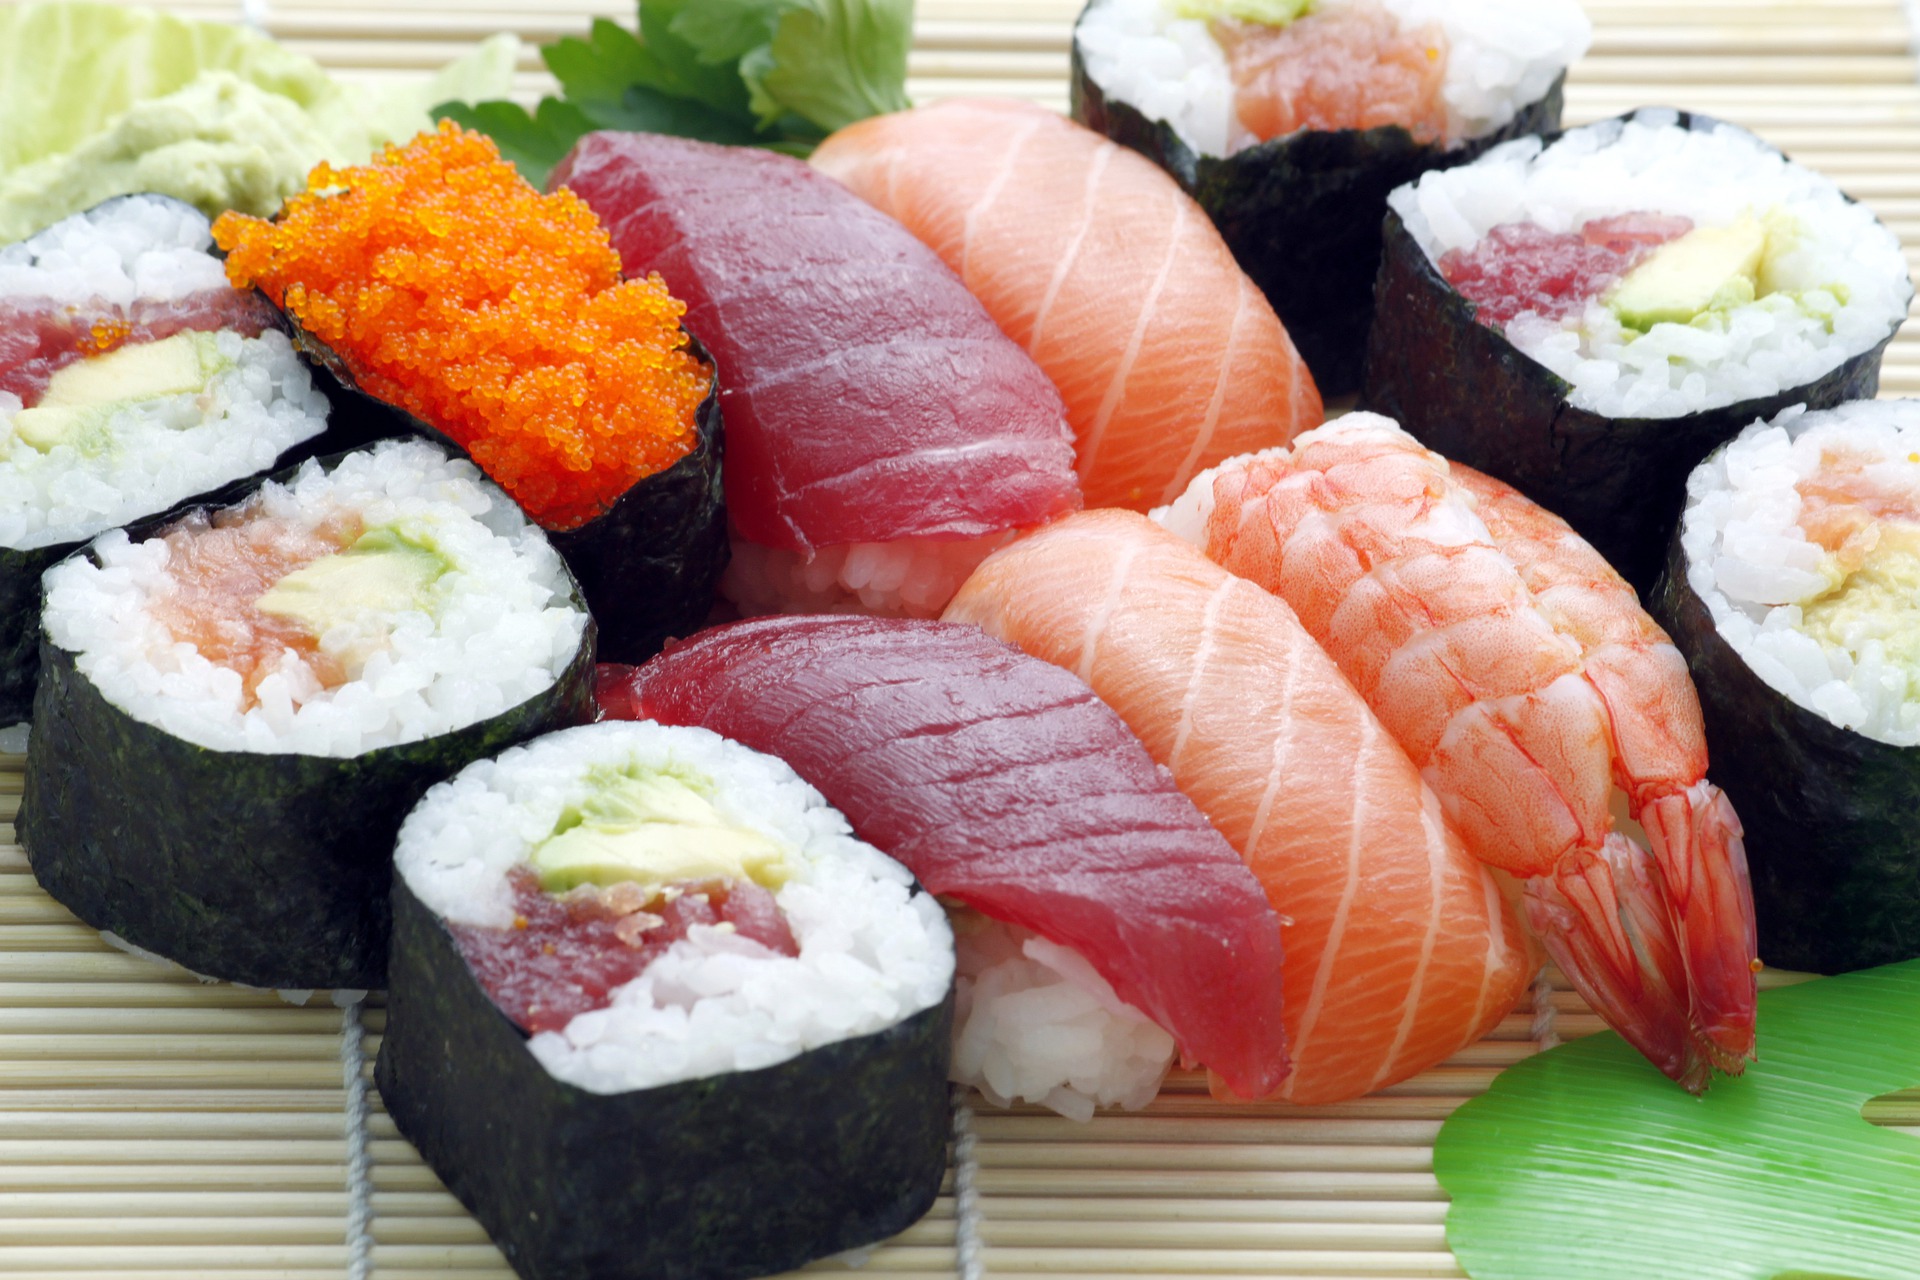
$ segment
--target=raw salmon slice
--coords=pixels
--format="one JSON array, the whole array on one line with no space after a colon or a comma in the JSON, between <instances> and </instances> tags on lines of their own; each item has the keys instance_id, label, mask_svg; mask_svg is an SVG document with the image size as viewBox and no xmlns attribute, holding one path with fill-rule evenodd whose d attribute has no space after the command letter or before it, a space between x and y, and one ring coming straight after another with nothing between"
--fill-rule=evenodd
<instances>
[{"instance_id":1,"label":"raw salmon slice","mask_svg":"<svg viewBox=\"0 0 1920 1280\"><path fill-rule=\"evenodd\" d=\"M1239 268L1205 213L1150 161L1032 103L960 100L861 122L831 136L814 154L812 162L903 223L940 254L1004 329L1045 370L1067 403L1087 506L1144 509L1172 500L1193 475L1232 454L1283 443L1324 417L1319 393L1270 304Z\"/></svg>"},{"instance_id":2,"label":"raw salmon slice","mask_svg":"<svg viewBox=\"0 0 1920 1280\"><path fill-rule=\"evenodd\" d=\"M1074 949L1111 983L1116 993L1173 1035L1186 1059L1205 1064L1244 1098L1270 1095L1286 1073L1279 920L1233 848L1155 764L1128 726L1077 677L964 625L841 616L765 619L709 630L638 669L602 668L598 692L606 715L704 727L784 759L846 816L858 836L904 863L927 889Z\"/></svg>"},{"instance_id":3,"label":"raw salmon slice","mask_svg":"<svg viewBox=\"0 0 1920 1280\"><path fill-rule=\"evenodd\" d=\"M1491 875L1467 852L1409 759L1283 602L1220 568L1181 540L1134 513L1092 510L1056 523L991 556L955 597L945 617L969 622L1078 674L1115 708L1249 864L1285 923L1284 1017L1295 1067L1278 1096L1303 1104L1346 1100L1413 1075L1479 1038L1511 1008L1531 973L1531 957L1516 920Z\"/></svg>"}]
</instances>

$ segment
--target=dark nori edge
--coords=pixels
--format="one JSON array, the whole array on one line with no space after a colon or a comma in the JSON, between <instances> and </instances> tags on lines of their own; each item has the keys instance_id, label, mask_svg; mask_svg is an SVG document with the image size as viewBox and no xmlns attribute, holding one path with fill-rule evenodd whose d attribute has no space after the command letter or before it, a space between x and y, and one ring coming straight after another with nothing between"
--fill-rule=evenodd
<instances>
[{"instance_id":1,"label":"dark nori edge","mask_svg":"<svg viewBox=\"0 0 1920 1280\"><path fill-rule=\"evenodd\" d=\"M1076 121L1145 156L1170 174L1210 217L1242 268L1269 299L1324 396L1344 395L1358 388L1382 250L1381 224L1391 190L1429 171L1466 163L1503 141L1560 128L1565 75L1500 129L1453 146L1417 142L1406 128L1396 125L1363 130L1300 131L1248 147L1226 157L1198 156L1166 121L1150 121L1130 103L1112 99L1086 74L1075 25L1071 67L1071 114Z\"/></svg>"},{"instance_id":2,"label":"dark nori edge","mask_svg":"<svg viewBox=\"0 0 1920 1280\"><path fill-rule=\"evenodd\" d=\"M577 529L545 531L579 582L600 629L599 642L602 660L638 664L659 651L668 639L691 634L704 623L730 555L721 471L724 448L717 361L690 332L688 350L714 373L707 394L696 410L695 448L666 470L638 480L608 509ZM324 342L305 331L293 315L284 312L297 348L325 373L338 413L366 440L411 434L429 438L460 457L472 457L462 446L429 423L361 389L345 361Z\"/></svg>"},{"instance_id":3,"label":"dark nori edge","mask_svg":"<svg viewBox=\"0 0 1920 1280\"><path fill-rule=\"evenodd\" d=\"M40 636L40 672L16 832L41 887L87 923L207 976L273 988L376 987L384 984L391 852L401 819L427 789L471 762L541 733L593 721L594 626L590 617L574 656L554 686L510 709L449 734L373 750L351 758L221 751L190 744L113 706L75 665L75 655ZM129 528L138 541L178 518L179 512Z\"/></svg>"},{"instance_id":4,"label":"dark nori edge","mask_svg":"<svg viewBox=\"0 0 1920 1280\"><path fill-rule=\"evenodd\" d=\"M772 1273L893 1236L921 1217L936 1198L946 1168L947 1086L953 996L885 1031L817 1048L773 1067L611 1095L595 1094L553 1079L526 1049L526 1036L500 1012L473 977L446 927L396 875L389 1015L374 1077L394 1122L527 1280L715 1280Z\"/></svg>"},{"instance_id":5,"label":"dark nori edge","mask_svg":"<svg viewBox=\"0 0 1920 1280\"><path fill-rule=\"evenodd\" d=\"M1648 608L1685 657L1700 697L1713 773L1740 816L1751 871L1761 957L1771 966L1826 973L1844 972L1920 957L1920 747L1896 747L1838 727L1766 685L1720 635L1706 606L1687 583L1685 555L1677 529Z\"/></svg>"},{"instance_id":6,"label":"dark nori edge","mask_svg":"<svg viewBox=\"0 0 1920 1280\"><path fill-rule=\"evenodd\" d=\"M1881 355L1899 327L1898 320L1882 341L1815 381L1768 396L1675 418L1612 419L1572 406L1566 398L1572 387L1475 317L1474 307L1451 288L1396 214L1390 211L1359 406L1391 417L1436 452L1501 479L1566 520L1645 596L1651 589L1684 501L1686 476L1711 451L1754 421L1801 402L1816 410L1877 394ZM1712 117L1680 111L1679 124L1691 130L1720 124Z\"/></svg>"}]
</instances>

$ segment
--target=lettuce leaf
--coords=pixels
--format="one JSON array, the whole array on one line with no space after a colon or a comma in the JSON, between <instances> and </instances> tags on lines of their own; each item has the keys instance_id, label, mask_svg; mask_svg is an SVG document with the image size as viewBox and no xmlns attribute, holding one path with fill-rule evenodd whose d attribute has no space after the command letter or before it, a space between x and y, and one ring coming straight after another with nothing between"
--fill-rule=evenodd
<instances>
[{"instance_id":1,"label":"lettuce leaf","mask_svg":"<svg viewBox=\"0 0 1920 1280\"><path fill-rule=\"evenodd\" d=\"M598 128L659 132L730 145L760 145L804 156L828 133L861 118L909 107L904 85L912 24L912 0L639 0L636 31L599 19L586 38L566 38L543 48L542 56L561 85L562 96L545 98L533 113L507 101L444 102L435 113L490 134L528 178L538 184L579 137Z\"/></svg>"}]
</instances>

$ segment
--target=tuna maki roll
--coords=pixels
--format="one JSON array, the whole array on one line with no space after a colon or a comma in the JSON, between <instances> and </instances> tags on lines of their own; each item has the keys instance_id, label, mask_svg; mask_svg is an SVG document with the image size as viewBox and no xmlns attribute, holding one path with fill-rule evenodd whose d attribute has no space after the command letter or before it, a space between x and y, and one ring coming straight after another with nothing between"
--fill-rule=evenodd
<instances>
[{"instance_id":1,"label":"tuna maki roll","mask_svg":"<svg viewBox=\"0 0 1920 1280\"><path fill-rule=\"evenodd\" d=\"M229 213L214 226L234 284L256 285L289 315L300 345L386 412L466 451L553 539L581 583L598 621L607 658L635 662L704 620L727 555L714 370L679 325L686 308L655 275L623 282L620 259L599 219L569 191L543 196L524 181L488 139L448 124L351 169L320 167L272 223Z\"/></svg>"},{"instance_id":2,"label":"tuna maki roll","mask_svg":"<svg viewBox=\"0 0 1920 1280\"><path fill-rule=\"evenodd\" d=\"M430 792L401 827L395 861L395 928L388 1021L375 1076L392 1118L527 1280L713 1280L774 1272L888 1237L931 1206L945 1171L946 1074L954 965L952 935L940 908L899 865L852 837L844 819L782 763L701 729L612 722L551 735L472 766Z\"/></svg>"},{"instance_id":3,"label":"tuna maki roll","mask_svg":"<svg viewBox=\"0 0 1920 1280\"><path fill-rule=\"evenodd\" d=\"M1543 140L1518 139L1460 168L1430 174L1393 193L1362 398L1364 405L1396 419L1429 447L1507 482L1565 519L1643 593L1650 588L1681 506L1686 472L1746 424L1800 402L1819 408L1876 391L1881 353L1906 315L1912 292L1904 255L1894 234L1823 176L1797 165L1744 129L1699 116L1651 108Z\"/></svg>"},{"instance_id":4,"label":"tuna maki roll","mask_svg":"<svg viewBox=\"0 0 1920 1280\"><path fill-rule=\"evenodd\" d=\"M592 626L569 575L543 535L469 464L426 442L409 440L304 465L234 506L195 509L156 526L108 533L46 574L41 669L18 833L40 884L86 922L203 974L269 987L369 987L384 977L390 852L401 817L431 784L521 738L591 719Z\"/></svg>"},{"instance_id":5,"label":"tuna maki roll","mask_svg":"<svg viewBox=\"0 0 1920 1280\"><path fill-rule=\"evenodd\" d=\"M166 197L141 195L117 198L0 250L0 727L22 721L29 711L37 666L40 577L44 570L102 531L154 515L286 462L322 435L329 408L291 347L278 315L262 297L229 286L212 246L208 220L192 207Z\"/></svg>"},{"instance_id":6,"label":"tuna maki roll","mask_svg":"<svg viewBox=\"0 0 1920 1280\"><path fill-rule=\"evenodd\" d=\"M1165 167L1212 217L1240 264L1271 300L1325 395L1344 395L1358 386L1388 192L1430 170L1460 164L1500 141L1559 128L1563 74L1588 46L1591 25L1575 0L1091 0L1074 30L1072 94L1075 118Z\"/></svg>"},{"instance_id":7,"label":"tuna maki roll","mask_svg":"<svg viewBox=\"0 0 1920 1280\"><path fill-rule=\"evenodd\" d=\"M1762 957L1772 964L1827 973L1920 957L1920 676L1920 401L1854 402L1823 413L1796 408L1750 426L1689 476L1685 511L1653 608L1686 656L1699 689L1716 770L1745 821Z\"/></svg>"}]
</instances>

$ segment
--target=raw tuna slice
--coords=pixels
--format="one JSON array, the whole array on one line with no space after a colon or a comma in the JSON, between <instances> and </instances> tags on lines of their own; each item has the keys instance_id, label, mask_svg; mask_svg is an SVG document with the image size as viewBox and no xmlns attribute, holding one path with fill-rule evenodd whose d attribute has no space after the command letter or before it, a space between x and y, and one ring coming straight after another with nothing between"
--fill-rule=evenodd
<instances>
[{"instance_id":1,"label":"raw tuna slice","mask_svg":"<svg viewBox=\"0 0 1920 1280\"><path fill-rule=\"evenodd\" d=\"M1204 1063L1237 1094L1271 1095L1287 1071L1280 1005L1280 922L1236 852L1154 762L1120 717L1077 677L963 625L868 618L809 617L759 620L710 630L639 668L602 668L601 699L608 716L702 726L783 758L848 817L858 835L906 864L926 888L1079 952L1124 1000L1170 1031L1187 1059Z\"/></svg>"},{"instance_id":2,"label":"raw tuna slice","mask_svg":"<svg viewBox=\"0 0 1920 1280\"><path fill-rule=\"evenodd\" d=\"M834 606L859 593L876 575L844 550L827 559L825 581L797 581L822 549L888 545L921 552L918 564L908 554L864 603L934 613L986 549L1009 530L1036 525L1081 506L1065 409L1045 374L1014 344L939 258L896 222L798 161L770 152L643 134L597 133L584 138L554 172L550 185L570 187L606 223L629 274L657 271L689 308L684 323L718 359L726 430L725 495L747 570L797 575L791 598L763 599L738 578L722 588L749 609ZM944 590L912 576L935 574L938 546L991 540L946 575Z\"/></svg>"}]
</instances>

